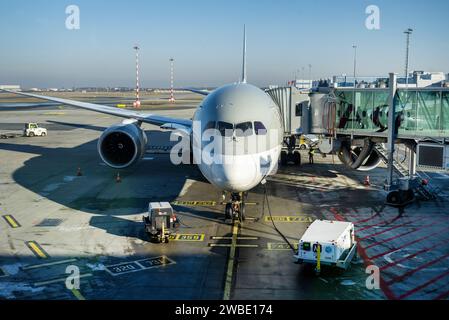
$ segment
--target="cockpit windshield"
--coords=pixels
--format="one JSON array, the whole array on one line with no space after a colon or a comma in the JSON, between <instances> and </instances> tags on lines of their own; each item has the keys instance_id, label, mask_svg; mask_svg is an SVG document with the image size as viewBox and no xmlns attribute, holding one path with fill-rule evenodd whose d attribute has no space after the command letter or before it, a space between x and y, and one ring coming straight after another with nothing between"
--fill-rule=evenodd
<instances>
[{"instance_id":1,"label":"cockpit windshield","mask_svg":"<svg viewBox=\"0 0 449 320\"><path fill-rule=\"evenodd\" d=\"M226 136L228 137L232 136L234 127L233 124L225 122L219 121L217 127L221 135L222 136Z\"/></svg>"},{"instance_id":2,"label":"cockpit windshield","mask_svg":"<svg viewBox=\"0 0 449 320\"><path fill-rule=\"evenodd\" d=\"M235 126L235 133L237 137L244 137L251 136L253 133L252 126L252 122L242 122L244 123L240 123Z\"/></svg>"},{"instance_id":3,"label":"cockpit windshield","mask_svg":"<svg viewBox=\"0 0 449 320\"><path fill-rule=\"evenodd\" d=\"M267 135L267 130L263 123L259 121L255 121L254 124L250 121L239 123L234 126L234 124L222 121L219 121L216 123L214 121L210 121L205 126L204 130L211 129L215 128L215 124L216 125L216 129L220 132L221 136L231 137L235 133L235 137L244 137L253 136L254 132L258 135Z\"/></svg>"},{"instance_id":4,"label":"cockpit windshield","mask_svg":"<svg viewBox=\"0 0 449 320\"><path fill-rule=\"evenodd\" d=\"M265 135L267 134L267 130L263 123L259 121L255 121L254 124L254 128L257 136L258 135Z\"/></svg>"}]
</instances>

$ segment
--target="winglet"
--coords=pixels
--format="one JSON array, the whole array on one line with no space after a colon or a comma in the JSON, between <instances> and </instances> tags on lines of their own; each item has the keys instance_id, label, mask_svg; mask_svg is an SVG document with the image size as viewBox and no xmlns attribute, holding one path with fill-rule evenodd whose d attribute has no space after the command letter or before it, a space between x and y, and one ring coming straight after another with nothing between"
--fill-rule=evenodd
<instances>
[{"instance_id":1,"label":"winglet","mask_svg":"<svg viewBox=\"0 0 449 320\"><path fill-rule=\"evenodd\" d=\"M242 76L241 81L242 83L246 83L247 82L246 71L246 27L244 24L243 46L243 54L242 71Z\"/></svg>"}]
</instances>

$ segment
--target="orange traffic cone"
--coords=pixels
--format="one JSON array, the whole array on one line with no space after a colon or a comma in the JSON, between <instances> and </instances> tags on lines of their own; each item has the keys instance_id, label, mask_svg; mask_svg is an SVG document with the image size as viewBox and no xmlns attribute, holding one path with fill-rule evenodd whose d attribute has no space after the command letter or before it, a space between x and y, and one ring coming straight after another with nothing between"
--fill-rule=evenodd
<instances>
[{"instance_id":1,"label":"orange traffic cone","mask_svg":"<svg viewBox=\"0 0 449 320\"><path fill-rule=\"evenodd\" d=\"M117 183L120 183L121 181L120 173L117 173L116 180Z\"/></svg>"},{"instance_id":2,"label":"orange traffic cone","mask_svg":"<svg viewBox=\"0 0 449 320\"><path fill-rule=\"evenodd\" d=\"M366 186L370 186L370 178L368 174L365 179L364 184Z\"/></svg>"},{"instance_id":3,"label":"orange traffic cone","mask_svg":"<svg viewBox=\"0 0 449 320\"><path fill-rule=\"evenodd\" d=\"M75 175L79 176L82 176L82 173L80 168L78 166L77 174Z\"/></svg>"}]
</instances>

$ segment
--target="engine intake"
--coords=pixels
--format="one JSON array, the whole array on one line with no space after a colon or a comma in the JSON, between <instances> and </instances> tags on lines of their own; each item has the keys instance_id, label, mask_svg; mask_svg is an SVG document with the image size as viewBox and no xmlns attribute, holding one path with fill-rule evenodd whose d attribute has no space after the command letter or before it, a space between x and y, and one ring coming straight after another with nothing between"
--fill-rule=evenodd
<instances>
[{"instance_id":1,"label":"engine intake","mask_svg":"<svg viewBox=\"0 0 449 320\"><path fill-rule=\"evenodd\" d=\"M112 126L103 132L98 141L98 150L101 158L108 166L119 169L128 167L136 163L141 159L145 152L145 148L147 143L147 139L143 130L135 123L128 123L124 122L124 123Z\"/></svg>"}]
</instances>

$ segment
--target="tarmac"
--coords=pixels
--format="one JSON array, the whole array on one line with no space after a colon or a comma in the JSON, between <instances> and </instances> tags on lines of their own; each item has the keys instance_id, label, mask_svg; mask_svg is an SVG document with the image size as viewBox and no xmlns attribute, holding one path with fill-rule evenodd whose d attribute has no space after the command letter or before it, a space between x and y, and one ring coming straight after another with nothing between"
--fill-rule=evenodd
<instances>
[{"instance_id":1,"label":"tarmac","mask_svg":"<svg viewBox=\"0 0 449 320\"><path fill-rule=\"evenodd\" d=\"M314 165L307 164L307 150L302 153L303 165L280 167L277 174L271 177L265 186L259 186L248 193L247 220L241 224L225 222L221 191L208 184L195 165L172 165L169 158L170 133L151 125L144 125L149 139L148 149L142 161L133 167L117 171L101 163L96 144L101 132L121 120L115 117L67 107L51 106L14 110L1 108L2 98L0 93L0 133L21 131L25 122L37 122L49 130L48 136L30 138L18 136L0 141L0 299L212 299L250 300L259 299L430 299L449 299L449 244L448 240L449 218L449 175L442 173L430 174L432 184L440 187L441 191L436 201L418 201L401 210L386 206L383 185L386 175L385 165L367 173L350 170L340 163L337 157L316 155ZM347 271L323 267L321 275L315 276L313 266L294 264L293 251L275 229L273 223L294 247L307 227L315 219L354 221L359 245L358 256ZM176 235L168 244L151 243L144 231L142 217L151 201L171 201L181 222ZM190 104L183 106L182 101L175 107L158 107L151 111L162 115L190 119L194 111ZM368 265L380 267L380 289L371 289L366 286ZM65 283L73 270L79 271L80 287L71 290ZM371 181L369 187L362 184L368 173ZM120 171L121 183L115 182Z\"/></svg>"}]
</instances>

